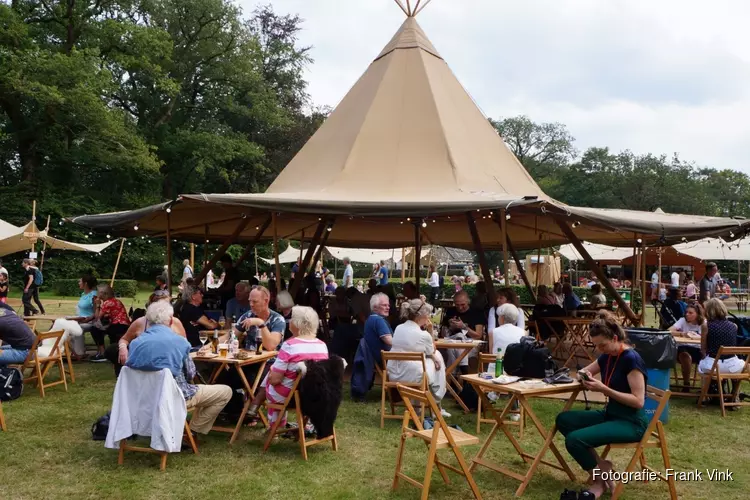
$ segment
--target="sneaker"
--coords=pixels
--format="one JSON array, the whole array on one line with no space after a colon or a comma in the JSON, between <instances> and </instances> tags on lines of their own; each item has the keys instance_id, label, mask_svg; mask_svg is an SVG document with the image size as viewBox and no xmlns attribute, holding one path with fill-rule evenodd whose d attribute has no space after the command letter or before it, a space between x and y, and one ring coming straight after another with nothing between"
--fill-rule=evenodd
<instances>
[{"instance_id":1,"label":"sneaker","mask_svg":"<svg viewBox=\"0 0 750 500\"><path fill-rule=\"evenodd\" d=\"M450 418L452 415L448 412L445 409L441 408L441 415L446 418Z\"/></svg>"},{"instance_id":2,"label":"sneaker","mask_svg":"<svg viewBox=\"0 0 750 500\"><path fill-rule=\"evenodd\" d=\"M511 414L509 417L510 420L514 422L516 422L520 421L520 415L518 414Z\"/></svg>"},{"instance_id":3,"label":"sneaker","mask_svg":"<svg viewBox=\"0 0 750 500\"><path fill-rule=\"evenodd\" d=\"M107 362L108 361L105 357L103 353L97 353L97 354L92 357L91 357L89 361L95 363Z\"/></svg>"}]
</instances>

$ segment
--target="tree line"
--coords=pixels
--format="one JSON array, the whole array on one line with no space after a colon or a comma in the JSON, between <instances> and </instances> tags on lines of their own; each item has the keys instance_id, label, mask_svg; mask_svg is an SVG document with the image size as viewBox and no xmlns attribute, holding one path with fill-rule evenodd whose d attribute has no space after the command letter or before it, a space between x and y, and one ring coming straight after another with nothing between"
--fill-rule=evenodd
<instances>
[{"instance_id":1,"label":"tree line","mask_svg":"<svg viewBox=\"0 0 750 500\"><path fill-rule=\"evenodd\" d=\"M103 237L60 222L63 216L130 209L165 200L187 192L263 192L326 117L329 109L315 106L308 94L303 72L312 62L309 48L298 43L304 20L294 14L277 14L269 4L244 13L230 0L0 0L0 192L3 220L19 225L29 222L32 200L37 200L37 225L43 226L50 215L53 235L75 241L102 241ZM574 138L562 123L536 123L524 116L490 120L507 144L546 192L558 200L575 205L646 210L715 215L750 215L750 180L745 173L697 166L674 156L612 152L606 147L577 151ZM120 276L147 280L157 274L164 262L164 241L145 238L128 240L119 269ZM117 245L102 255L52 252L44 265L47 276L69 278L92 267L105 277L112 271ZM187 246L180 244L175 249L175 264L188 256ZM260 247L260 255L271 255L267 247ZM203 249L198 247L196 262L202 259ZM211 242L209 252L221 242Z\"/></svg>"}]
</instances>

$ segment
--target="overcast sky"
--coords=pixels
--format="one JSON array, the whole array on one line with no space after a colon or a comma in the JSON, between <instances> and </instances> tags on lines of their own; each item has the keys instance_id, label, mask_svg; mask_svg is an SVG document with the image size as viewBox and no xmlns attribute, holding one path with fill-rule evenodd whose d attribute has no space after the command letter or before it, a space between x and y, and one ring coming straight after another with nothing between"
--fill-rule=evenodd
<instances>
[{"instance_id":1,"label":"overcast sky","mask_svg":"<svg viewBox=\"0 0 750 500\"><path fill-rule=\"evenodd\" d=\"M568 126L580 151L592 146L608 146L615 151L629 149L637 153L679 153L682 159L704 166L736 169L750 173L750 81L750 0L545 0L433 0L416 18L446 62L486 115L495 118L525 114L535 121L560 121ZM306 73L313 104L336 106L405 19L393 0L271 0L277 14L298 13L304 20L301 44L313 46L312 56L315 60ZM247 13L260 3L255 0L239 0Z\"/></svg>"}]
</instances>

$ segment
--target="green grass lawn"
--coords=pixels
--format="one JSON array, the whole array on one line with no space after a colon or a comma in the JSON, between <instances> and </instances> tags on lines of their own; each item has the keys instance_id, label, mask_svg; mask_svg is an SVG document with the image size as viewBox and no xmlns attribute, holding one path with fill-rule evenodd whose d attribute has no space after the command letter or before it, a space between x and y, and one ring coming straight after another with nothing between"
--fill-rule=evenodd
<instances>
[{"instance_id":1,"label":"green grass lawn","mask_svg":"<svg viewBox=\"0 0 750 500\"><path fill-rule=\"evenodd\" d=\"M33 387L27 387L21 399L3 405L10 431L0 434L0 499L53 499L64 498L157 499L296 498L335 499L418 498L417 490L404 482L394 494L390 491L399 439L400 421L387 421L384 429L379 429L379 392L372 390L368 404L353 403L346 396L336 424L340 450L334 453L326 444L309 448L309 462L303 462L296 443L281 439L265 454L261 454L261 430L247 429L230 448L227 434L211 434L199 443L200 456L185 452L169 456L166 472L159 472L157 456L127 453L124 466L117 466L117 452L91 440L90 426L110 408L114 379L111 364L75 364L77 381L66 393L61 386L50 388L44 401ZM750 408L731 413L723 420L716 406L698 410L693 400L676 399L671 402L671 419L666 427L673 469L682 470L728 469L734 472L734 481L719 483L704 482L677 483L678 493L681 499L745 499L750 485L750 450L745 441L750 423ZM532 500L557 499L563 488L575 486L560 472L541 466L523 497ZM481 467L474 476L485 499L513 498L517 482ZM451 475L452 484L446 486L435 472L431 489L431 498L446 499L470 498L470 490L460 476ZM497 438L487 457L519 472L525 469L508 441ZM666 484L628 484L622 499L667 498ZM427 449L412 439L405 456L406 472L422 479ZM554 400L531 400L534 408L546 426L551 424L564 403ZM451 400L446 399L446 408L455 415L448 420L473 434L475 430L475 415L462 415ZM534 452L542 442L530 426L522 443ZM624 451L614 453L615 464L623 469L631 455ZM51 298L47 303L52 313L66 313L66 307L55 306ZM650 465L660 464L658 452L648 452ZM478 451L478 446L462 448L467 459ZM481 438L487 435L491 426L484 424ZM555 441L568 459L559 436ZM581 481L585 474L574 468Z\"/></svg>"}]
</instances>

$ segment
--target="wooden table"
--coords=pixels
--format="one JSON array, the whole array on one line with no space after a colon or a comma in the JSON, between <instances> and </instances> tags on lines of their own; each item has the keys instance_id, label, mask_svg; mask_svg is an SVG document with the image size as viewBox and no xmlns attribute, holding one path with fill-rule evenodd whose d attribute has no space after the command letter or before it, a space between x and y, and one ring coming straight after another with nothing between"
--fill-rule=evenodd
<instances>
[{"instance_id":1,"label":"wooden table","mask_svg":"<svg viewBox=\"0 0 750 500\"><path fill-rule=\"evenodd\" d=\"M527 387L521 382L506 385L494 384L489 380L480 378L479 375L473 374L460 377L465 381L471 384L482 399L484 406L492 413L495 423L492 430L476 456L472 461L471 472L480 465L513 478L522 482L516 492L516 496L521 496L530 482L540 463L565 472L573 482L577 479L552 440L557 431L556 425L553 424L549 431L545 430L539 419L534 412L527 398L560 394L571 393L562 410L563 412L569 410L583 386L577 381L568 384L554 385L546 385L542 387ZM511 432L508 425L504 420L516 401L524 408L539 433L544 440L542 447L535 455L525 452L516 438ZM511 443L518 454L526 463L531 462L529 467L525 474L519 474L483 458L498 430L502 431ZM487 397L487 392L505 393L512 396L501 413L497 411ZM557 464L544 460L544 456L549 448L558 462Z\"/></svg>"},{"instance_id":2,"label":"wooden table","mask_svg":"<svg viewBox=\"0 0 750 500\"><path fill-rule=\"evenodd\" d=\"M458 394L457 390L460 392L463 387L460 381L453 374L461 363L461 362L471 351L484 343L484 340L473 340L470 342L455 342L445 339L440 339L435 342L435 349L458 349L462 351L456 358L451 365L445 367L445 386L459 405L463 408L465 414L471 411Z\"/></svg>"},{"instance_id":3,"label":"wooden table","mask_svg":"<svg viewBox=\"0 0 750 500\"><path fill-rule=\"evenodd\" d=\"M454 342L443 339L435 342L435 349L457 349L461 351L452 364L446 367L446 387L456 401L463 409L465 413L470 413L469 409L460 397L458 391L462 391L462 384L453 374L460 364L461 361L475 348L479 347L484 341L477 340L469 342Z\"/></svg>"},{"instance_id":4,"label":"wooden table","mask_svg":"<svg viewBox=\"0 0 750 500\"><path fill-rule=\"evenodd\" d=\"M26 321L37 321L39 320L46 321L44 320L53 322L58 319L62 318L66 318L66 316L54 315L34 315L30 316L25 316L22 318Z\"/></svg>"},{"instance_id":5,"label":"wooden table","mask_svg":"<svg viewBox=\"0 0 750 500\"><path fill-rule=\"evenodd\" d=\"M674 339L678 345L691 345L700 346L701 344L701 338L697 338L683 337L674 336Z\"/></svg>"},{"instance_id":6,"label":"wooden table","mask_svg":"<svg viewBox=\"0 0 750 500\"><path fill-rule=\"evenodd\" d=\"M189 354L194 361L203 362L216 365L214 369L208 383L213 385L223 369L228 369L231 365L235 368L242 382L247 395L247 399L244 405L236 426L233 428L215 426L211 429L221 432L231 433L230 445L237 439L245 417L254 397L262 377L266 363L277 355L277 351L265 351L260 354L254 354L247 359L242 360L231 358L216 356L218 357L206 358L200 357L197 352ZM258 371L251 387L242 369L244 366L259 364ZM265 426L268 427L266 417L261 413L259 414Z\"/></svg>"}]
</instances>

